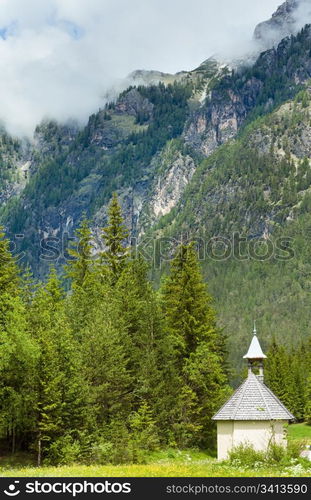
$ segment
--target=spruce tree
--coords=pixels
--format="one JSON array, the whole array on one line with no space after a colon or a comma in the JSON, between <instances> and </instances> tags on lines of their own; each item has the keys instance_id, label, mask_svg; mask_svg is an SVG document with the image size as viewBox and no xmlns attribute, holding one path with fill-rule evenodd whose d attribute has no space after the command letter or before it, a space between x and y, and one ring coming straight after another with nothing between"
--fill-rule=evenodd
<instances>
[{"instance_id":1,"label":"spruce tree","mask_svg":"<svg viewBox=\"0 0 311 500\"><path fill-rule=\"evenodd\" d=\"M305 348L302 353L302 358L304 366L305 372L306 390L304 418L309 425L311 425L311 338L310 336L305 345Z\"/></svg>"},{"instance_id":2,"label":"spruce tree","mask_svg":"<svg viewBox=\"0 0 311 500\"><path fill-rule=\"evenodd\" d=\"M211 352L219 353L223 348L223 343L219 331L217 330L215 312L212 307L212 299L207 290L206 284L204 283L197 259L196 253L193 244L181 245L177 250L170 267L170 274L164 283L162 290L162 305L167 327L175 344L176 354L180 359L182 363L184 359L189 357L195 350L202 341L208 342Z\"/></svg>"},{"instance_id":3,"label":"spruce tree","mask_svg":"<svg viewBox=\"0 0 311 500\"><path fill-rule=\"evenodd\" d=\"M39 349L39 356L36 374L36 402L34 406L35 416L35 431L37 438L38 464L40 464L42 458L59 458L62 452L63 440L66 436L73 439L78 437L79 431L83 431L87 424L87 403L88 399L87 388L83 373L80 349L71 332L66 315L64 292L56 275L56 271L52 268L47 284L38 290L33 302L30 314L29 326L37 342Z\"/></svg>"},{"instance_id":4,"label":"spruce tree","mask_svg":"<svg viewBox=\"0 0 311 500\"><path fill-rule=\"evenodd\" d=\"M310 341L290 349L278 344L274 339L267 354L267 360L265 366L265 380L267 384L285 405L294 415L298 421L306 420L309 410L310 387L308 385L311 372L310 368L311 364Z\"/></svg>"},{"instance_id":5,"label":"spruce tree","mask_svg":"<svg viewBox=\"0 0 311 500\"><path fill-rule=\"evenodd\" d=\"M3 438L9 438L13 453L22 440L26 441L32 426L31 410L34 396L33 389L34 376L37 354L36 344L27 332L25 308L22 300L21 283L18 267L9 249L9 243L1 229L0 236L0 336L1 340L0 347L0 433Z\"/></svg>"},{"instance_id":6,"label":"spruce tree","mask_svg":"<svg viewBox=\"0 0 311 500\"><path fill-rule=\"evenodd\" d=\"M108 267L109 272L112 283L116 283L125 265L128 255L128 250L125 245L125 242L128 236L128 232L125 226L120 205L116 194L114 194L108 209L108 225L102 231L102 236L106 249L101 255L101 262Z\"/></svg>"},{"instance_id":7,"label":"spruce tree","mask_svg":"<svg viewBox=\"0 0 311 500\"><path fill-rule=\"evenodd\" d=\"M305 346L300 346L292 351L289 356L290 363L291 381L290 389L291 391L291 410L298 421L303 421L305 412L307 396L307 381L309 369L305 366L304 359Z\"/></svg>"},{"instance_id":8,"label":"spruce tree","mask_svg":"<svg viewBox=\"0 0 311 500\"><path fill-rule=\"evenodd\" d=\"M305 416L305 420L309 426L310 424L311 426L311 375L309 375L308 379L307 377L306 392L306 402L304 416Z\"/></svg>"},{"instance_id":9,"label":"spruce tree","mask_svg":"<svg viewBox=\"0 0 311 500\"><path fill-rule=\"evenodd\" d=\"M87 324L89 320L96 312L98 297L100 293L99 280L100 278L98 270L95 264L95 260L92 254L92 235L89 222L84 216L76 232L76 238L69 250L69 254L71 258L65 269L67 278L69 278L71 286L71 293L67 300L67 312L75 337L80 340L84 328Z\"/></svg>"},{"instance_id":10,"label":"spruce tree","mask_svg":"<svg viewBox=\"0 0 311 500\"><path fill-rule=\"evenodd\" d=\"M92 235L90 227L90 222L84 215L78 228L75 233L76 239L73 245L69 248L68 252L71 258L66 268L66 275L72 280L72 289L84 286L90 272L92 272L93 266L92 246L91 241Z\"/></svg>"},{"instance_id":11,"label":"spruce tree","mask_svg":"<svg viewBox=\"0 0 311 500\"><path fill-rule=\"evenodd\" d=\"M174 431L177 442L181 445L189 445L198 444L212 446L212 439L215 432L211 417L218 407L227 393L223 346L221 335L217 328L215 314L211 304L212 300L208 293L201 274L195 250L193 244L179 246L171 265L170 274L162 288L162 306L167 333L171 340L174 350L175 382L172 386L176 392ZM179 383L176 383L176 374L178 374Z\"/></svg>"},{"instance_id":12,"label":"spruce tree","mask_svg":"<svg viewBox=\"0 0 311 500\"><path fill-rule=\"evenodd\" d=\"M265 364L265 382L269 387L290 410L293 404L291 390L291 385L292 385L289 356L284 346L279 345L274 339L267 353L267 360Z\"/></svg>"},{"instance_id":13,"label":"spruce tree","mask_svg":"<svg viewBox=\"0 0 311 500\"><path fill-rule=\"evenodd\" d=\"M164 333L160 309L156 294L148 280L148 265L140 258L134 258L129 261L121 275L114 289L117 297L119 310L125 324L128 359L128 369L132 374L133 410L140 413L142 407L148 406L150 412L157 423L156 430L163 436L167 431L166 418L167 376L168 365L170 361L169 356L170 346L168 345L169 339Z\"/></svg>"},{"instance_id":14,"label":"spruce tree","mask_svg":"<svg viewBox=\"0 0 311 500\"><path fill-rule=\"evenodd\" d=\"M128 368L129 359L126 327L120 313L114 291L106 284L102 284L101 292L94 314L89 319L82 332L81 343L85 371L88 383L92 410L98 432L103 432L106 427L116 421L124 422L131 411L132 405L132 376Z\"/></svg>"}]
</instances>

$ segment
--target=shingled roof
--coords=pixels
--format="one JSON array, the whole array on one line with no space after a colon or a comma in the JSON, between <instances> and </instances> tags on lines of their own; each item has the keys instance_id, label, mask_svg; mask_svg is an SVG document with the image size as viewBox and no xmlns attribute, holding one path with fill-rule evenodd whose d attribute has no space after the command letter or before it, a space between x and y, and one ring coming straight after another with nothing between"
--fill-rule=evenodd
<instances>
[{"instance_id":1,"label":"shingled roof","mask_svg":"<svg viewBox=\"0 0 311 500\"><path fill-rule=\"evenodd\" d=\"M281 402L265 384L261 382L255 374L250 372L247 378L231 397L213 417L213 420L294 420L295 418L286 408Z\"/></svg>"}]
</instances>

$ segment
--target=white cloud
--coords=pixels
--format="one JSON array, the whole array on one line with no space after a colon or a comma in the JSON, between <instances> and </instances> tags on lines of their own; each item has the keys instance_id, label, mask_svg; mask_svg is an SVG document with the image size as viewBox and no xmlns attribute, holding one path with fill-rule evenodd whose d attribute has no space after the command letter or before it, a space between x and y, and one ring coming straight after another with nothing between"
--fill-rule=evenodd
<instances>
[{"instance_id":1,"label":"white cloud","mask_svg":"<svg viewBox=\"0 0 311 500\"><path fill-rule=\"evenodd\" d=\"M0 116L10 133L31 135L35 126L44 116L63 121L71 117L83 121L102 104L102 97L106 90L133 70L140 68L174 72L195 67L215 52L227 51L232 46L246 46L257 23L268 18L279 4L281 0L252 0L250 9L250 0L115 0L0 0L0 31L4 37L0 42Z\"/></svg>"}]
</instances>

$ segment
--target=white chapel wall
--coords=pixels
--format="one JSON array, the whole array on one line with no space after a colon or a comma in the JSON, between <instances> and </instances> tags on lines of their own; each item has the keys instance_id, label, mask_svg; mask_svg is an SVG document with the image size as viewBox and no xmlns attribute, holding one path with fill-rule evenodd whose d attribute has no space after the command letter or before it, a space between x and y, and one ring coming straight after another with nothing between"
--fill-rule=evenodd
<instances>
[{"instance_id":1,"label":"white chapel wall","mask_svg":"<svg viewBox=\"0 0 311 500\"><path fill-rule=\"evenodd\" d=\"M225 460L228 456L228 452L232 449L233 435L233 421L217 421L217 454L218 460Z\"/></svg>"},{"instance_id":2,"label":"white chapel wall","mask_svg":"<svg viewBox=\"0 0 311 500\"><path fill-rule=\"evenodd\" d=\"M240 445L241 444L249 444L259 451L265 451L272 439L275 443L286 446L287 442L284 429L285 421L220 421L217 424L217 432L218 436L217 440L218 454L218 459L221 460L228 458L228 453L232 448Z\"/></svg>"}]
</instances>

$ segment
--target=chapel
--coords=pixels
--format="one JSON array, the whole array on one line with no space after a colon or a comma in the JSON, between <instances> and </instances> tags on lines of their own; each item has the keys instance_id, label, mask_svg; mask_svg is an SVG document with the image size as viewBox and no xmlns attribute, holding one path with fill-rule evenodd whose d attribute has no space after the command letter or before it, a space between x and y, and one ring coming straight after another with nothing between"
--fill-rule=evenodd
<instances>
[{"instance_id":1,"label":"chapel","mask_svg":"<svg viewBox=\"0 0 311 500\"><path fill-rule=\"evenodd\" d=\"M296 419L264 382L264 361L266 357L262 350L257 336L256 325L254 325L253 336L247 354L243 357L248 363L248 376L229 399L212 418L217 422L217 452L218 460L227 459L231 449L241 444L251 445L256 450L265 452L271 442L287 447L286 424Z\"/></svg>"}]
</instances>

